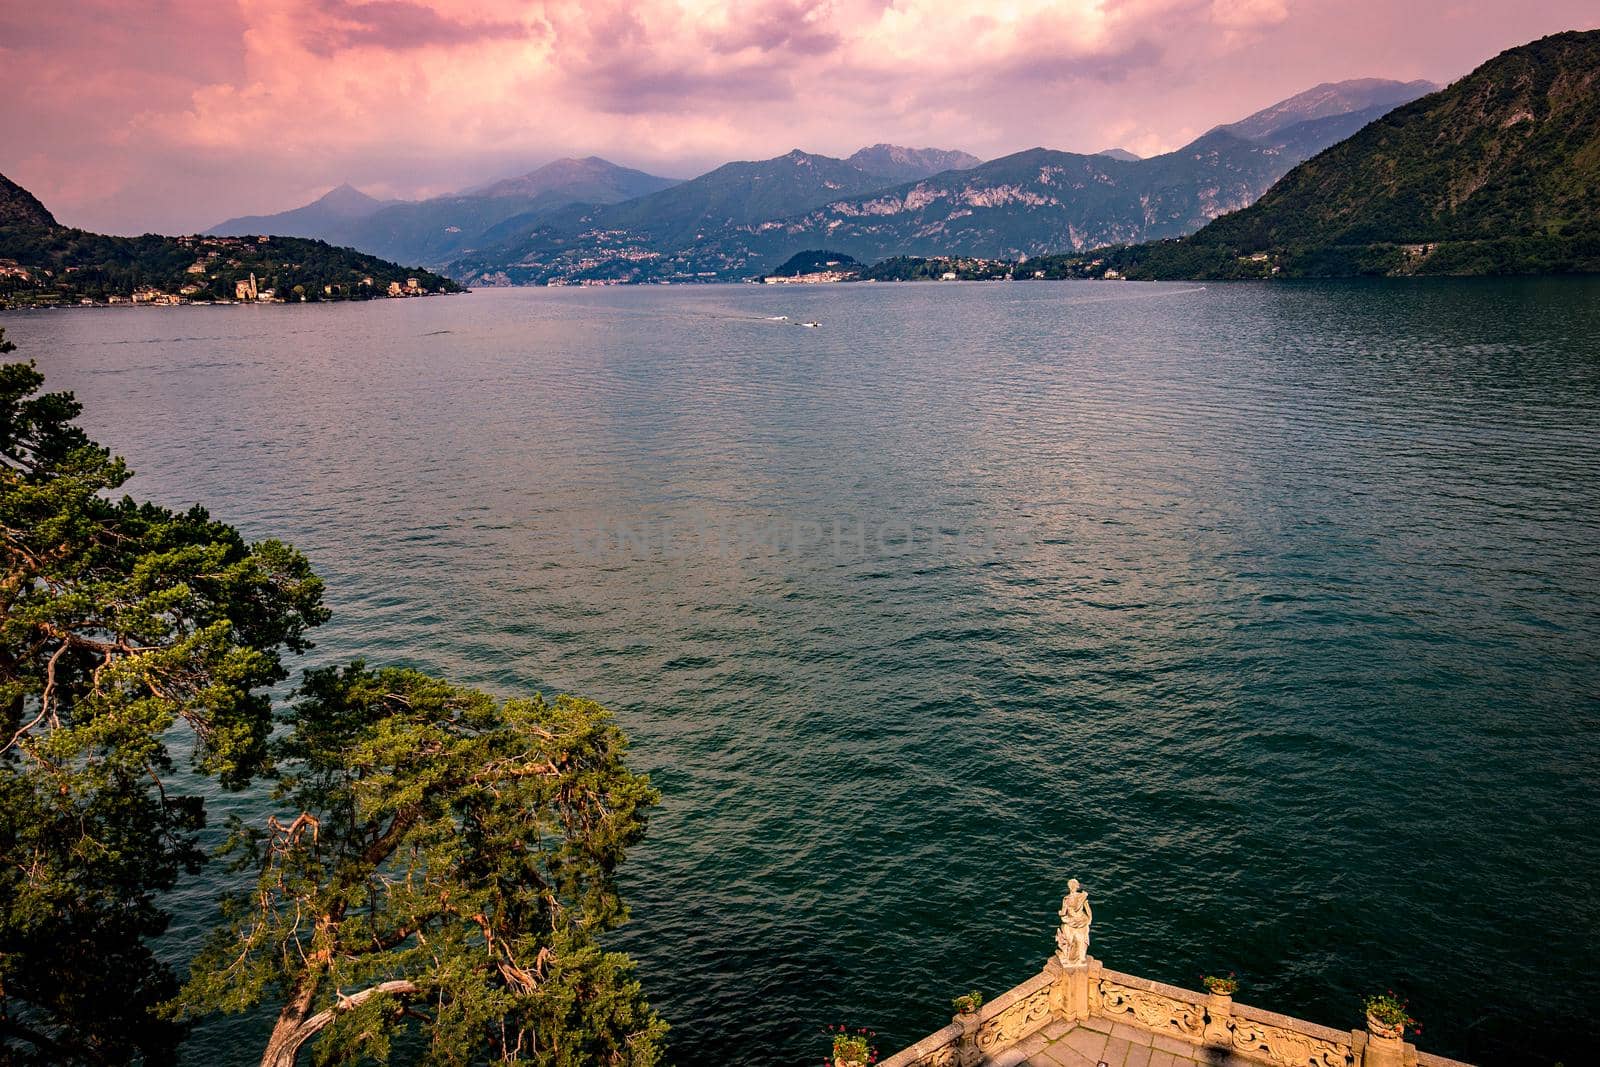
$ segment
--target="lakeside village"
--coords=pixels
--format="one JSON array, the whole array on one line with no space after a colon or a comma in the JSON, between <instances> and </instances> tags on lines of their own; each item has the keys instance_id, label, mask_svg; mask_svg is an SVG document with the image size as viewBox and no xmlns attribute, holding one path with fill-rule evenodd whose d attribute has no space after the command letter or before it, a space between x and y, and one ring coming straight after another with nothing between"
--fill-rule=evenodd
<instances>
[{"instance_id":1,"label":"lakeside village","mask_svg":"<svg viewBox=\"0 0 1600 1067\"><path fill-rule=\"evenodd\" d=\"M274 288L260 288L256 276L253 272L247 279L235 281L235 296L233 301L219 300L212 303L287 302L288 297L278 294ZM392 298L430 295L420 285L417 277L409 275L404 285L397 281L390 281L381 295ZM164 294L152 289L136 290L130 301L138 304L143 293L146 302L174 304L184 302L170 294ZM330 298L339 296L346 287L324 284L323 295ZM358 284L361 288L372 289L375 285L374 279L369 275L363 277ZM118 303L120 298L112 296L109 302ZM186 286L179 294L184 296L190 287ZM298 299L303 302L307 296L299 293ZM199 263L189 269L193 271Z\"/></svg>"},{"instance_id":2,"label":"lakeside village","mask_svg":"<svg viewBox=\"0 0 1600 1067\"><path fill-rule=\"evenodd\" d=\"M678 272L658 277L642 276L635 268L639 263L661 259L658 253L634 253L626 257L586 258L573 262L565 272L549 278L524 282L549 287L602 287L644 284L660 285L729 282L772 285L811 285L853 282L905 281L1000 281L1073 278L1116 281L1125 279L1123 274L1100 258L1086 259L1080 254L1065 254L1038 258L1039 267L1030 267L1030 258L1024 255L1015 260L957 256L949 257L894 256L868 265L842 253L808 250L797 253L770 273L740 276L735 272L704 271L694 273ZM474 285L493 287L518 284L503 271L472 278ZM625 262L626 274L615 269Z\"/></svg>"},{"instance_id":3,"label":"lakeside village","mask_svg":"<svg viewBox=\"0 0 1600 1067\"><path fill-rule=\"evenodd\" d=\"M932 257L896 256L867 265L846 254L824 250L811 250L798 253L770 273L750 280L768 285L811 285L853 282L905 281L1000 281L1081 278L1114 281L1124 280L1124 274L1107 263L1105 259L1073 254L1011 260L974 257Z\"/></svg>"}]
</instances>

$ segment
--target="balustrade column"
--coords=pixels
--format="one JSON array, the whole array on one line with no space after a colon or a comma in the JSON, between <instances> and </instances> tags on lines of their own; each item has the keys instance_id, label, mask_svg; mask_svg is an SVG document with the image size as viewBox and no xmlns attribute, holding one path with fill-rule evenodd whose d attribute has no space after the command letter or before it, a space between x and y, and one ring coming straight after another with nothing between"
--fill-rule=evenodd
<instances>
[{"instance_id":1,"label":"balustrade column","mask_svg":"<svg viewBox=\"0 0 1600 1067\"><path fill-rule=\"evenodd\" d=\"M980 1022L981 1012L975 1011L957 1013L951 1021L962 1028L957 1044L957 1062L960 1067L978 1067L984 1057L977 1044L977 1038Z\"/></svg>"},{"instance_id":2,"label":"balustrade column","mask_svg":"<svg viewBox=\"0 0 1600 1067\"><path fill-rule=\"evenodd\" d=\"M1207 995L1204 1039L1208 1044L1227 1046L1232 1044L1232 1033L1230 1025L1233 1009L1233 999L1231 994L1211 992Z\"/></svg>"},{"instance_id":3,"label":"balustrade column","mask_svg":"<svg viewBox=\"0 0 1600 1067\"><path fill-rule=\"evenodd\" d=\"M1365 1047L1361 1061L1361 1067L1404 1067L1406 1047L1403 1027L1387 1025L1369 1015L1367 1021L1367 1031Z\"/></svg>"}]
</instances>

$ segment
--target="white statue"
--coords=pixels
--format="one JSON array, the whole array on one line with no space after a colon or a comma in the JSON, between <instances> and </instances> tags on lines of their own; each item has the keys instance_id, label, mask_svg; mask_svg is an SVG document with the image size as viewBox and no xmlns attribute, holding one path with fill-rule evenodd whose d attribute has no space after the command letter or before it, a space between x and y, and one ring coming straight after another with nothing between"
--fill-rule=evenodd
<instances>
[{"instance_id":1,"label":"white statue","mask_svg":"<svg viewBox=\"0 0 1600 1067\"><path fill-rule=\"evenodd\" d=\"M1087 896L1076 879L1069 879L1069 893L1064 897L1059 914L1061 924L1056 937L1058 961L1065 966L1082 966L1087 962L1092 913Z\"/></svg>"}]
</instances>

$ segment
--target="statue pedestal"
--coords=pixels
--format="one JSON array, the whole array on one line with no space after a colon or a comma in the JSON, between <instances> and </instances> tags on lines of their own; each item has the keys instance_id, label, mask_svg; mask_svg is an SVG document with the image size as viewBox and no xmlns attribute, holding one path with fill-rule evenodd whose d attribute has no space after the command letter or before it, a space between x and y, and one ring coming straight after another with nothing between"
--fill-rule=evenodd
<instances>
[{"instance_id":1,"label":"statue pedestal","mask_svg":"<svg viewBox=\"0 0 1600 1067\"><path fill-rule=\"evenodd\" d=\"M1045 973L1052 975L1051 1002L1053 1012L1057 1017L1070 1020L1082 1020L1090 1017L1092 990L1102 968L1100 962L1090 956L1082 964L1063 965L1058 957L1052 956L1045 966Z\"/></svg>"}]
</instances>

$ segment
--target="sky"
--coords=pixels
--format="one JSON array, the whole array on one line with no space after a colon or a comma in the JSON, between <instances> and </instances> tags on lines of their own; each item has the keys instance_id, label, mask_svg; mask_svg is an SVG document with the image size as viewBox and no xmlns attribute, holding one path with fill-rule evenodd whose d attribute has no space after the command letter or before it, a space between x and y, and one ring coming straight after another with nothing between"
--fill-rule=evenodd
<instances>
[{"instance_id":1,"label":"sky","mask_svg":"<svg viewBox=\"0 0 1600 1067\"><path fill-rule=\"evenodd\" d=\"M273 212L304 204L345 180L380 198L436 195L527 170L561 156L596 155L670 177L691 177L727 160L768 158L795 148L839 156L876 142L963 149L986 159L1035 146L1090 152L1114 146L1152 155L1323 81L1370 77L1449 82L1506 48L1561 30L1600 28L1597 0L988 0L554 0L526 3L484 0L0 0L0 172L37 194L63 223L111 233L192 232L238 214Z\"/></svg>"}]
</instances>

